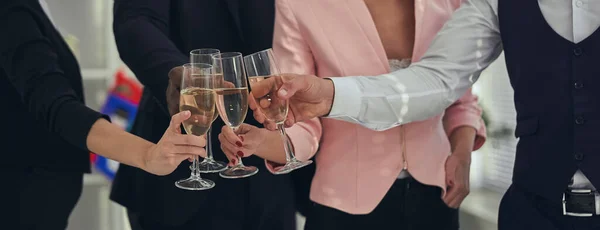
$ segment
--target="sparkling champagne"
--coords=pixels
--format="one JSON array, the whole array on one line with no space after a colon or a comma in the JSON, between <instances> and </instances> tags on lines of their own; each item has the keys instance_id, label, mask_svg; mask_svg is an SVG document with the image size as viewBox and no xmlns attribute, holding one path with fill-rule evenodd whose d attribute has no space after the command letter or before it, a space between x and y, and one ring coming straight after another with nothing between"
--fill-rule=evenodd
<instances>
[{"instance_id":1,"label":"sparkling champagne","mask_svg":"<svg viewBox=\"0 0 600 230\"><path fill-rule=\"evenodd\" d=\"M248 96L249 92L247 86L242 88L220 88L215 90L217 96L216 101L218 111L221 118L228 126L235 128L239 127L245 119L247 113L248 105Z\"/></svg>"},{"instance_id":2,"label":"sparkling champagne","mask_svg":"<svg viewBox=\"0 0 600 230\"><path fill-rule=\"evenodd\" d=\"M206 134L215 118L216 113L215 102L216 96L214 91L210 89L199 88L195 87L190 87L181 91L180 102L180 111L184 111L187 110L191 112L191 117L183 122L184 130L189 134L200 136Z\"/></svg>"}]
</instances>

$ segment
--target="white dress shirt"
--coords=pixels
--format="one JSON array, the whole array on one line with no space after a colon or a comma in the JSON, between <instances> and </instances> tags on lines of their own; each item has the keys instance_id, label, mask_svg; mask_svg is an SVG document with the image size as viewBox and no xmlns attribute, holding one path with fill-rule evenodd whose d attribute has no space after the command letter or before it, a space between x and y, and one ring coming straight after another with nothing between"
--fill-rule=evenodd
<instances>
[{"instance_id":1,"label":"white dress shirt","mask_svg":"<svg viewBox=\"0 0 600 230\"><path fill-rule=\"evenodd\" d=\"M415 121L423 120L441 113L468 90L477 79L482 71L496 59L502 51L502 47L498 19L498 0L467 0L453 15L437 36L420 62L415 63L408 68L379 76L369 77L359 76L355 77L331 78L335 86L335 98L329 117L354 123L376 130L384 130ZM600 25L600 1L586 0L537 0L540 8L547 22L557 34L574 43L578 43L593 33ZM573 179L573 187L594 189L590 181L578 170ZM596 210L600 214L600 205Z\"/></svg>"}]
</instances>

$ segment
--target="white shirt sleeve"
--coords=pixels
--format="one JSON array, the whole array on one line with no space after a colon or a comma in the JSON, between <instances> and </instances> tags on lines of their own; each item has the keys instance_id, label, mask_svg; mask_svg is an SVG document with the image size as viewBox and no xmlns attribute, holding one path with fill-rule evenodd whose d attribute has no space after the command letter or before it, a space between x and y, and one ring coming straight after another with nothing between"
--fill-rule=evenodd
<instances>
[{"instance_id":1,"label":"white shirt sleeve","mask_svg":"<svg viewBox=\"0 0 600 230\"><path fill-rule=\"evenodd\" d=\"M480 73L498 57L502 50L497 13L497 0L467 0L453 15L438 34L421 60L404 69L378 76L362 76L331 78L334 84L335 90L334 102L328 118L342 120L358 124L374 130L384 130L415 121L424 120L442 113L449 106L463 95L479 77Z\"/></svg>"}]
</instances>

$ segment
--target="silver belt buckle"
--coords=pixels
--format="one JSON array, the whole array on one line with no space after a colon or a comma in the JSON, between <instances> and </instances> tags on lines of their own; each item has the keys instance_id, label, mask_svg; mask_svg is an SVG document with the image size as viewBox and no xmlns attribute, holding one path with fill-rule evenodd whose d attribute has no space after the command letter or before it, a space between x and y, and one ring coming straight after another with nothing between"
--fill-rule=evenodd
<instances>
[{"instance_id":1,"label":"silver belt buckle","mask_svg":"<svg viewBox=\"0 0 600 230\"><path fill-rule=\"evenodd\" d=\"M567 204L565 193L563 193L562 200L562 205L563 215L567 216L582 217L590 217L594 216L594 213L579 213L567 212L566 207L566 202ZM593 191L589 189L572 189L571 192L574 193L579 193L584 194L589 193L587 194L592 194ZM594 199L594 202L596 202L596 199Z\"/></svg>"}]
</instances>

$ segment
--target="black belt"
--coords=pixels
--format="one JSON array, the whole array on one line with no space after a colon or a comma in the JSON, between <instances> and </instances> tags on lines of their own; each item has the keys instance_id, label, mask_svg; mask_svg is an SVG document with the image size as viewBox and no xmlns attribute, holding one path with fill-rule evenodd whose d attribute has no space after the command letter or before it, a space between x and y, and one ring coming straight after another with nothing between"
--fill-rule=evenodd
<instances>
[{"instance_id":1,"label":"black belt","mask_svg":"<svg viewBox=\"0 0 600 230\"><path fill-rule=\"evenodd\" d=\"M590 217L599 215L596 211L596 196L598 196L598 192L593 190L587 189L568 189L563 195L562 203L563 215L569 216L584 217Z\"/></svg>"}]
</instances>

